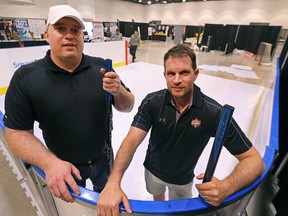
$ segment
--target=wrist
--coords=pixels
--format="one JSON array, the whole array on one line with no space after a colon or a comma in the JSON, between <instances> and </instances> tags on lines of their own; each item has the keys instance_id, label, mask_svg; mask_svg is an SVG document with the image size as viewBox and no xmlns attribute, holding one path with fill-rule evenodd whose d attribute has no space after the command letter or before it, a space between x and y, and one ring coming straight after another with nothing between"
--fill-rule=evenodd
<instances>
[{"instance_id":1,"label":"wrist","mask_svg":"<svg viewBox=\"0 0 288 216\"><path fill-rule=\"evenodd\" d=\"M58 157L48 150L48 153L44 159L42 159L40 163L42 164L38 166L40 167L39 168L43 169L44 172L46 169L50 169L52 167L56 167L52 164L55 164L59 162L61 160Z\"/></svg>"},{"instance_id":2,"label":"wrist","mask_svg":"<svg viewBox=\"0 0 288 216\"><path fill-rule=\"evenodd\" d=\"M225 191L226 197L227 197L234 193L236 190L235 191L235 186L233 180L231 182L231 179L226 179L222 180L222 186L224 193Z\"/></svg>"}]
</instances>

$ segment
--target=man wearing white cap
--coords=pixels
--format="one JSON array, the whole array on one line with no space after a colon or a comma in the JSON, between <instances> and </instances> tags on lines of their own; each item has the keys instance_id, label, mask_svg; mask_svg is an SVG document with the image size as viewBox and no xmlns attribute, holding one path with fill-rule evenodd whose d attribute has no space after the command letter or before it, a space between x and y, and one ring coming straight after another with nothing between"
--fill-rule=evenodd
<instances>
[{"instance_id":1,"label":"man wearing white cap","mask_svg":"<svg viewBox=\"0 0 288 216\"><path fill-rule=\"evenodd\" d=\"M43 59L21 67L15 72L8 89L5 100L5 114L4 121L6 128L6 137L11 150L22 159L41 168L45 172L47 184L52 194L68 202L74 201L67 187L67 183L76 194L80 193L78 185L85 187L86 179L90 178L93 184L94 190L100 192L106 184L113 158L112 149L109 144L110 132L106 129L111 125L108 119L110 108L106 101L106 92L112 94L112 104L118 111L127 112L132 110L134 103L134 96L125 86L115 72L105 71L104 66L104 59L85 55L83 53L84 44L83 35L84 24L80 13L68 5L59 5L50 8L47 21L47 27L45 35L50 48ZM47 148L33 135L33 126L35 121L39 122Z\"/></svg>"}]
</instances>

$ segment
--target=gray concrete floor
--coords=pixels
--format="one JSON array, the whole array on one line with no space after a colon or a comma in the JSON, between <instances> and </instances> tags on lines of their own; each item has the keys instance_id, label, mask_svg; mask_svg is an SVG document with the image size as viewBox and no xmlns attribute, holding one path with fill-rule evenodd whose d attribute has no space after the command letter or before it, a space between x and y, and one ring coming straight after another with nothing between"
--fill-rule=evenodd
<instances>
[{"instance_id":1,"label":"gray concrete floor","mask_svg":"<svg viewBox=\"0 0 288 216\"><path fill-rule=\"evenodd\" d=\"M276 69L275 64L276 60L282 48L281 44L279 44L271 66L259 66L257 61L255 61L254 57L246 57L239 55L231 55L225 56L221 51L211 52L200 52L196 51L198 65L203 64L214 64L218 65L229 66L232 64L236 64L253 67L253 69L259 77L259 80L243 78L238 78L223 72L201 71L199 72L206 74L239 81L264 86L270 88L273 84ZM32 216L36 215L36 209L32 206L31 201L25 194L25 191L21 187L1 151L0 152L0 165L1 169L0 178L0 216ZM276 214L273 211L273 205L271 209L271 200L273 199L274 193L272 189L274 183L271 180L271 176L268 176L266 180L260 185L254 194L247 208L247 214L250 216L271 216ZM144 41L137 52L137 56L136 61L141 61L161 65L163 65L163 55L168 49L174 45L172 41L168 39L167 42ZM131 63L131 56L129 56L129 63Z\"/></svg>"},{"instance_id":2,"label":"gray concrete floor","mask_svg":"<svg viewBox=\"0 0 288 216\"><path fill-rule=\"evenodd\" d=\"M12 171L12 170L1 151L0 152L0 165L1 169L0 178L0 216L36 216L36 209L32 206L30 198L26 197L25 191L20 185L20 184L16 178L16 176Z\"/></svg>"}]
</instances>

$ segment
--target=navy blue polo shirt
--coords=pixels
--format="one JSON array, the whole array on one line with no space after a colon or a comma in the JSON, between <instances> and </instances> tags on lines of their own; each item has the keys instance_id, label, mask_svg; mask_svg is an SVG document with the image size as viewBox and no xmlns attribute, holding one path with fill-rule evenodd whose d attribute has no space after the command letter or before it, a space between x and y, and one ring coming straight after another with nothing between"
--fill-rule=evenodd
<instances>
[{"instance_id":1,"label":"navy blue polo shirt","mask_svg":"<svg viewBox=\"0 0 288 216\"><path fill-rule=\"evenodd\" d=\"M166 88L162 90L148 94L143 100L131 125L148 132L151 128L151 134L145 160L144 165L149 171L162 180L168 183L182 185L187 184L193 180L194 176L194 169L199 158L210 138L215 136L223 107L213 99L203 94L198 86L195 85L192 106L188 107L179 117L176 117L177 110L173 104L172 96ZM224 145L232 155L241 154L253 146L233 118L225 140Z\"/></svg>"},{"instance_id":2,"label":"navy blue polo shirt","mask_svg":"<svg viewBox=\"0 0 288 216\"><path fill-rule=\"evenodd\" d=\"M18 130L29 130L33 128L34 121L38 121L47 147L61 159L75 163L81 163L89 160L98 158L103 152L108 138L108 105L106 99L106 93L103 89L102 79L103 77L99 69L104 67L104 59L88 56L83 54L81 63L72 73L64 70L55 65L50 57L49 50L44 58L31 64L25 65L18 69L13 76L5 98L5 115L4 122L6 127Z\"/></svg>"}]
</instances>

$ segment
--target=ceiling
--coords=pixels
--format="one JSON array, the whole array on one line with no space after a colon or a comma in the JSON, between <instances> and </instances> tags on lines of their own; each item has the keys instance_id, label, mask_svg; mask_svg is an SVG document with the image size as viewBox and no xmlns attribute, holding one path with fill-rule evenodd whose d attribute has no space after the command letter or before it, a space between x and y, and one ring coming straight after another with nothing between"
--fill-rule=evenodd
<instances>
[{"instance_id":1,"label":"ceiling","mask_svg":"<svg viewBox=\"0 0 288 216\"><path fill-rule=\"evenodd\" d=\"M154 4L159 4L176 3L190 2L194 2L211 1L218 1L216 0L120 0L123 1L134 3L147 5Z\"/></svg>"}]
</instances>

